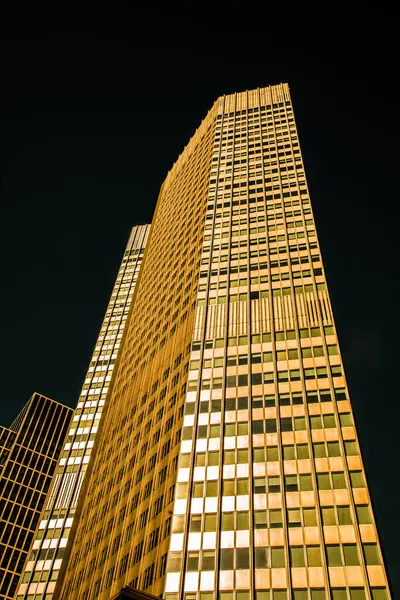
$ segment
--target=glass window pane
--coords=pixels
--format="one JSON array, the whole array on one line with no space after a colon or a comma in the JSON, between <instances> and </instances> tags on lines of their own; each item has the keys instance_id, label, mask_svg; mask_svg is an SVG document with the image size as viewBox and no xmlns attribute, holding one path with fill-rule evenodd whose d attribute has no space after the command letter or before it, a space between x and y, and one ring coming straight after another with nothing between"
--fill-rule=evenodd
<instances>
[{"instance_id":1,"label":"glass window pane","mask_svg":"<svg viewBox=\"0 0 400 600\"><path fill-rule=\"evenodd\" d=\"M303 510L304 526L307 527L312 527L317 525L317 521L315 508L305 508Z\"/></svg>"},{"instance_id":2,"label":"glass window pane","mask_svg":"<svg viewBox=\"0 0 400 600\"><path fill-rule=\"evenodd\" d=\"M340 547L339 545L328 545L327 547L326 545L327 553L327 558L328 566L331 567L342 566L342 560L341 556Z\"/></svg>"},{"instance_id":3,"label":"glass window pane","mask_svg":"<svg viewBox=\"0 0 400 600\"><path fill-rule=\"evenodd\" d=\"M238 513L237 514L237 530L248 530L249 528L249 513L247 512L240 512Z\"/></svg>"},{"instance_id":4,"label":"glass window pane","mask_svg":"<svg viewBox=\"0 0 400 600\"><path fill-rule=\"evenodd\" d=\"M236 569L249 569L249 549L247 548L241 548L236 550Z\"/></svg>"},{"instance_id":5,"label":"glass window pane","mask_svg":"<svg viewBox=\"0 0 400 600\"><path fill-rule=\"evenodd\" d=\"M247 479L239 479L241 480L237 480L237 494L240 495L245 495L249 494L249 480Z\"/></svg>"},{"instance_id":6,"label":"glass window pane","mask_svg":"<svg viewBox=\"0 0 400 600\"><path fill-rule=\"evenodd\" d=\"M300 487L301 491L309 491L313 489L311 475L300 475Z\"/></svg>"},{"instance_id":7,"label":"glass window pane","mask_svg":"<svg viewBox=\"0 0 400 600\"><path fill-rule=\"evenodd\" d=\"M312 589L311 592L311 600L324 600L326 599L325 590L321 589Z\"/></svg>"},{"instance_id":8,"label":"glass window pane","mask_svg":"<svg viewBox=\"0 0 400 600\"><path fill-rule=\"evenodd\" d=\"M317 474L317 481L318 489L322 490L326 490L331 489L331 486L330 477L328 473L321 473Z\"/></svg>"},{"instance_id":9,"label":"glass window pane","mask_svg":"<svg viewBox=\"0 0 400 600\"><path fill-rule=\"evenodd\" d=\"M234 480L225 480L223 483L223 495L226 496L233 496L235 495L235 491Z\"/></svg>"},{"instance_id":10,"label":"glass window pane","mask_svg":"<svg viewBox=\"0 0 400 600\"><path fill-rule=\"evenodd\" d=\"M334 473L332 474L333 484L333 488L336 489L343 489L347 488L345 480L344 473Z\"/></svg>"},{"instance_id":11,"label":"glass window pane","mask_svg":"<svg viewBox=\"0 0 400 600\"><path fill-rule=\"evenodd\" d=\"M338 515L339 525L351 525L352 523L351 515L350 511L350 507L346 506L339 506L338 509Z\"/></svg>"},{"instance_id":12,"label":"glass window pane","mask_svg":"<svg viewBox=\"0 0 400 600\"><path fill-rule=\"evenodd\" d=\"M372 523L371 515L370 512L368 504L363 506L356 506L357 517L360 524L368 524Z\"/></svg>"},{"instance_id":13,"label":"glass window pane","mask_svg":"<svg viewBox=\"0 0 400 600\"><path fill-rule=\"evenodd\" d=\"M365 487L365 483L364 478L362 471L352 471L350 472L351 484L353 488Z\"/></svg>"},{"instance_id":14,"label":"glass window pane","mask_svg":"<svg viewBox=\"0 0 400 600\"><path fill-rule=\"evenodd\" d=\"M255 511L254 516L254 524L256 529L266 529L267 527L267 512L265 511Z\"/></svg>"},{"instance_id":15,"label":"glass window pane","mask_svg":"<svg viewBox=\"0 0 400 600\"><path fill-rule=\"evenodd\" d=\"M290 548L290 552L291 566L294 567L305 567L305 562L304 549L301 545L301 547L292 547Z\"/></svg>"},{"instance_id":16,"label":"glass window pane","mask_svg":"<svg viewBox=\"0 0 400 600\"><path fill-rule=\"evenodd\" d=\"M225 513L222 515L221 524L221 530L224 531L233 531L234 529L234 514L232 513Z\"/></svg>"},{"instance_id":17,"label":"glass window pane","mask_svg":"<svg viewBox=\"0 0 400 600\"><path fill-rule=\"evenodd\" d=\"M293 446L284 446L283 449L283 456L284 460L295 460L295 447Z\"/></svg>"},{"instance_id":18,"label":"glass window pane","mask_svg":"<svg viewBox=\"0 0 400 600\"><path fill-rule=\"evenodd\" d=\"M372 592L372 596L373 600L388 600L388 594L386 588L372 588L371 590Z\"/></svg>"},{"instance_id":19,"label":"glass window pane","mask_svg":"<svg viewBox=\"0 0 400 600\"><path fill-rule=\"evenodd\" d=\"M363 546L366 564L369 565L377 565L381 564L378 548L377 544L364 544Z\"/></svg>"},{"instance_id":20,"label":"glass window pane","mask_svg":"<svg viewBox=\"0 0 400 600\"><path fill-rule=\"evenodd\" d=\"M285 557L284 548L272 548L271 551L271 566L274 568L281 568L285 567Z\"/></svg>"},{"instance_id":21,"label":"glass window pane","mask_svg":"<svg viewBox=\"0 0 400 600\"><path fill-rule=\"evenodd\" d=\"M272 462L277 461L279 460L278 449L278 447L268 447L267 450L267 460Z\"/></svg>"},{"instance_id":22,"label":"glass window pane","mask_svg":"<svg viewBox=\"0 0 400 600\"><path fill-rule=\"evenodd\" d=\"M331 526L336 525L336 520L335 509L332 507L323 507L322 510L322 517L323 525L326 526Z\"/></svg>"},{"instance_id":23,"label":"glass window pane","mask_svg":"<svg viewBox=\"0 0 400 600\"><path fill-rule=\"evenodd\" d=\"M322 458L326 457L326 451L325 444L323 443L314 443L313 446L315 458Z\"/></svg>"},{"instance_id":24,"label":"glass window pane","mask_svg":"<svg viewBox=\"0 0 400 600\"><path fill-rule=\"evenodd\" d=\"M306 548L307 552L307 556L308 566L311 567L322 566L321 558L321 554L319 546L310 546Z\"/></svg>"},{"instance_id":25,"label":"glass window pane","mask_svg":"<svg viewBox=\"0 0 400 600\"><path fill-rule=\"evenodd\" d=\"M216 515L209 514L205 516L205 531L208 532L212 532L216 531Z\"/></svg>"},{"instance_id":26,"label":"glass window pane","mask_svg":"<svg viewBox=\"0 0 400 600\"><path fill-rule=\"evenodd\" d=\"M343 548L345 563L346 566L352 566L359 565L359 559L358 557L357 546L352 544L350 545L344 545Z\"/></svg>"},{"instance_id":27,"label":"glass window pane","mask_svg":"<svg viewBox=\"0 0 400 600\"><path fill-rule=\"evenodd\" d=\"M293 600L308 600L308 591L305 589L302 589L298 590L293 590Z\"/></svg>"},{"instance_id":28,"label":"glass window pane","mask_svg":"<svg viewBox=\"0 0 400 600\"><path fill-rule=\"evenodd\" d=\"M221 549L221 570L232 570L233 568L233 549Z\"/></svg>"},{"instance_id":29,"label":"glass window pane","mask_svg":"<svg viewBox=\"0 0 400 600\"><path fill-rule=\"evenodd\" d=\"M268 590L256 590L255 593L255 600L270 600L270 591Z\"/></svg>"},{"instance_id":30,"label":"glass window pane","mask_svg":"<svg viewBox=\"0 0 400 600\"><path fill-rule=\"evenodd\" d=\"M308 459L309 457L309 450L307 445L305 444L300 444L302 445L297 445L297 457L299 460L304 459Z\"/></svg>"},{"instance_id":31,"label":"glass window pane","mask_svg":"<svg viewBox=\"0 0 400 600\"><path fill-rule=\"evenodd\" d=\"M264 569L268 567L267 560L267 548L263 548L257 547L259 548L255 548L255 568L260 568Z\"/></svg>"},{"instance_id":32,"label":"glass window pane","mask_svg":"<svg viewBox=\"0 0 400 600\"><path fill-rule=\"evenodd\" d=\"M350 599L353 600L365 600L366 598L364 588L350 588Z\"/></svg>"}]
</instances>

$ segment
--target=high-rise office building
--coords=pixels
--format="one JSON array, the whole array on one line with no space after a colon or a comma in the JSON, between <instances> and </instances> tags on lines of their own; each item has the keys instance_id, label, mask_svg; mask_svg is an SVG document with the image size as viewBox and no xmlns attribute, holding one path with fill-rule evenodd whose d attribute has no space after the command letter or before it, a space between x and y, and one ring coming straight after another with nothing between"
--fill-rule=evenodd
<instances>
[{"instance_id":1,"label":"high-rise office building","mask_svg":"<svg viewBox=\"0 0 400 600\"><path fill-rule=\"evenodd\" d=\"M9 427L0 426L0 598L12 599L24 564L57 463L72 415L72 409L35 392L18 416Z\"/></svg>"},{"instance_id":2,"label":"high-rise office building","mask_svg":"<svg viewBox=\"0 0 400 600\"><path fill-rule=\"evenodd\" d=\"M79 399L49 493L34 540L31 552L25 565L18 590L18 598L47 600L51 598L62 561L74 517L77 501L95 439L111 377L117 357L136 282L138 277L150 226L133 226L123 258L90 363Z\"/></svg>"},{"instance_id":3,"label":"high-rise office building","mask_svg":"<svg viewBox=\"0 0 400 600\"><path fill-rule=\"evenodd\" d=\"M85 484L87 490L77 508L76 529L67 548L67 560L55 594L63 600L104 600L114 597L125 584L171 600L387 600L389 590L370 501L326 283L288 86L284 84L219 98L174 165L161 188L134 302Z\"/></svg>"}]
</instances>

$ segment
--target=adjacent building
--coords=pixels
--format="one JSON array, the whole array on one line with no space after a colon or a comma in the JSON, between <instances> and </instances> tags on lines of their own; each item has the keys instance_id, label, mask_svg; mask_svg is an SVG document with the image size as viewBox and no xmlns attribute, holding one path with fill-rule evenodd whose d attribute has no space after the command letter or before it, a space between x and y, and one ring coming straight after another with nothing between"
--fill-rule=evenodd
<instances>
[{"instance_id":1,"label":"adjacent building","mask_svg":"<svg viewBox=\"0 0 400 600\"><path fill-rule=\"evenodd\" d=\"M219 97L172 168L161 188L135 296L86 478L55 593L62 600L105 600L115 597L125 585L171 600L385 600L390 596L356 432L320 250L288 85L280 85Z\"/></svg>"},{"instance_id":2,"label":"adjacent building","mask_svg":"<svg viewBox=\"0 0 400 600\"><path fill-rule=\"evenodd\" d=\"M72 409L35 392L10 427L0 426L0 598L13 599L24 564L57 463L72 415Z\"/></svg>"},{"instance_id":3,"label":"adjacent building","mask_svg":"<svg viewBox=\"0 0 400 600\"><path fill-rule=\"evenodd\" d=\"M18 598L49 600L52 596L55 584L63 559L68 538L73 522L78 498L96 436L113 370L116 361L140 268L150 225L133 226L123 257L116 280L77 405L54 477L34 540L31 553L25 565L18 591Z\"/></svg>"}]
</instances>

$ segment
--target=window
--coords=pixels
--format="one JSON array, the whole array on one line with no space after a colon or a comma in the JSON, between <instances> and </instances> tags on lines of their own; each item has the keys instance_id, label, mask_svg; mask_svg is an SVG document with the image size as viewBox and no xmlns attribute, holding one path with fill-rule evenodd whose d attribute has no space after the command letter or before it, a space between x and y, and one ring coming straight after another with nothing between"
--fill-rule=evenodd
<instances>
[{"instance_id":1,"label":"window","mask_svg":"<svg viewBox=\"0 0 400 600\"><path fill-rule=\"evenodd\" d=\"M255 529L267 529L267 513L264 509L263 511L255 511L254 516L254 523Z\"/></svg>"},{"instance_id":2,"label":"window","mask_svg":"<svg viewBox=\"0 0 400 600\"><path fill-rule=\"evenodd\" d=\"M326 526L333 526L337 524L336 522L336 518L335 511L334 507L322 507L322 517L323 525Z\"/></svg>"},{"instance_id":3,"label":"window","mask_svg":"<svg viewBox=\"0 0 400 600\"><path fill-rule=\"evenodd\" d=\"M357 547L355 544L348 544L343 546L343 550L345 563L346 566L354 566L359 565L359 560L358 556Z\"/></svg>"},{"instance_id":4,"label":"window","mask_svg":"<svg viewBox=\"0 0 400 600\"><path fill-rule=\"evenodd\" d=\"M357 519L358 519L359 524L371 524L372 522L369 507L368 505L359 505L361 506L356 506Z\"/></svg>"},{"instance_id":5,"label":"window","mask_svg":"<svg viewBox=\"0 0 400 600\"><path fill-rule=\"evenodd\" d=\"M292 509L288 509L288 526L291 527L301 527L301 509L299 508L294 508Z\"/></svg>"},{"instance_id":6,"label":"window","mask_svg":"<svg viewBox=\"0 0 400 600\"><path fill-rule=\"evenodd\" d=\"M145 570L143 580L143 589L147 589L151 584L153 580L155 563L154 565L154 563L151 565Z\"/></svg>"},{"instance_id":7,"label":"window","mask_svg":"<svg viewBox=\"0 0 400 600\"><path fill-rule=\"evenodd\" d=\"M317 481L318 489L322 490L326 490L331 489L331 485L330 478L328 473L318 473L317 476Z\"/></svg>"},{"instance_id":8,"label":"window","mask_svg":"<svg viewBox=\"0 0 400 600\"><path fill-rule=\"evenodd\" d=\"M364 555L365 557L365 561L367 565L380 565L381 563L377 544L363 544Z\"/></svg>"},{"instance_id":9,"label":"window","mask_svg":"<svg viewBox=\"0 0 400 600\"><path fill-rule=\"evenodd\" d=\"M339 525L351 525L352 523L351 515L349 506L338 506L337 511L338 509L338 515Z\"/></svg>"},{"instance_id":10,"label":"window","mask_svg":"<svg viewBox=\"0 0 400 600\"><path fill-rule=\"evenodd\" d=\"M280 490L280 480L279 476L269 476L268 479L268 490L270 493L279 492Z\"/></svg>"},{"instance_id":11,"label":"window","mask_svg":"<svg viewBox=\"0 0 400 600\"><path fill-rule=\"evenodd\" d=\"M236 568L239 569L249 569L249 549L247 548L241 548L236 550Z\"/></svg>"},{"instance_id":12,"label":"window","mask_svg":"<svg viewBox=\"0 0 400 600\"><path fill-rule=\"evenodd\" d=\"M351 471L350 474L351 484L353 488L365 487L365 483L364 478L362 471Z\"/></svg>"},{"instance_id":13,"label":"window","mask_svg":"<svg viewBox=\"0 0 400 600\"><path fill-rule=\"evenodd\" d=\"M260 568L264 569L268 566L267 555L267 548L263 547L257 547L259 548L255 548L255 568Z\"/></svg>"},{"instance_id":14,"label":"window","mask_svg":"<svg viewBox=\"0 0 400 600\"><path fill-rule=\"evenodd\" d=\"M350 413L341 413L340 416L340 423L342 427L348 427L353 425L353 422L352 417Z\"/></svg>"},{"instance_id":15,"label":"window","mask_svg":"<svg viewBox=\"0 0 400 600\"><path fill-rule=\"evenodd\" d=\"M326 546L327 554L327 558L328 566L331 567L342 566L342 560L341 556L340 547L339 545L328 545Z\"/></svg>"},{"instance_id":16,"label":"window","mask_svg":"<svg viewBox=\"0 0 400 600\"><path fill-rule=\"evenodd\" d=\"M313 490L312 480L311 475L300 475L299 480L300 478L300 490L303 491L309 491Z\"/></svg>"},{"instance_id":17,"label":"window","mask_svg":"<svg viewBox=\"0 0 400 600\"><path fill-rule=\"evenodd\" d=\"M372 596L373 600L388 600L388 596L387 591L386 589L381 587L382 588L373 588L371 589L372 593Z\"/></svg>"},{"instance_id":18,"label":"window","mask_svg":"<svg viewBox=\"0 0 400 600\"><path fill-rule=\"evenodd\" d=\"M317 525L317 521L315 508L304 508L303 510L304 526L307 527L312 527Z\"/></svg>"},{"instance_id":19,"label":"window","mask_svg":"<svg viewBox=\"0 0 400 600\"><path fill-rule=\"evenodd\" d=\"M307 556L308 566L311 567L315 567L322 566L320 547L318 546L308 546L306 550L307 550Z\"/></svg>"},{"instance_id":20,"label":"window","mask_svg":"<svg viewBox=\"0 0 400 600\"><path fill-rule=\"evenodd\" d=\"M350 599L353 600L365 600L366 598L364 588L350 588Z\"/></svg>"},{"instance_id":21,"label":"window","mask_svg":"<svg viewBox=\"0 0 400 600\"><path fill-rule=\"evenodd\" d=\"M276 548L272 547L271 550L271 564L272 568L281 568L285 567L286 563L285 558L285 553L284 548Z\"/></svg>"}]
</instances>

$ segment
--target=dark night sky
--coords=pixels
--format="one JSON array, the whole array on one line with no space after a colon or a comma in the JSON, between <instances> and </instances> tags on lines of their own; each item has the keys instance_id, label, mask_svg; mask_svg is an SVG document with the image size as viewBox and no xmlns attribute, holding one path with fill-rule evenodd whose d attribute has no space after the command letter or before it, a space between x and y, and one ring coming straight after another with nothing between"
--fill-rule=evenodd
<instances>
[{"instance_id":1,"label":"dark night sky","mask_svg":"<svg viewBox=\"0 0 400 600\"><path fill-rule=\"evenodd\" d=\"M240 33L240 50L234 51L233 33L208 30L206 18L186 34L186 45L178 46L181 21L174 18L174 28L159 38L160 46L135 44L135 35L57 31L15 35L6 29L1 46L2 58L0 109L0 171L2 283L1 306L3 317L1 355L2 379L0 422L8 425L35 390L70 405L75 406L131 226L151 221L160 183L216 98L222 94L289 81L315 216L362 449L394 592L399 591L400 579L397 570L398 424L397 355L399 346L398 209L398 99L392 82L398 72L394 46L366 33L362 38L341 31L305 34L286 48L276 40L257 43L250 33ZM226 42L217 43L220 34Z\"/></svg>"}]
</instances>

